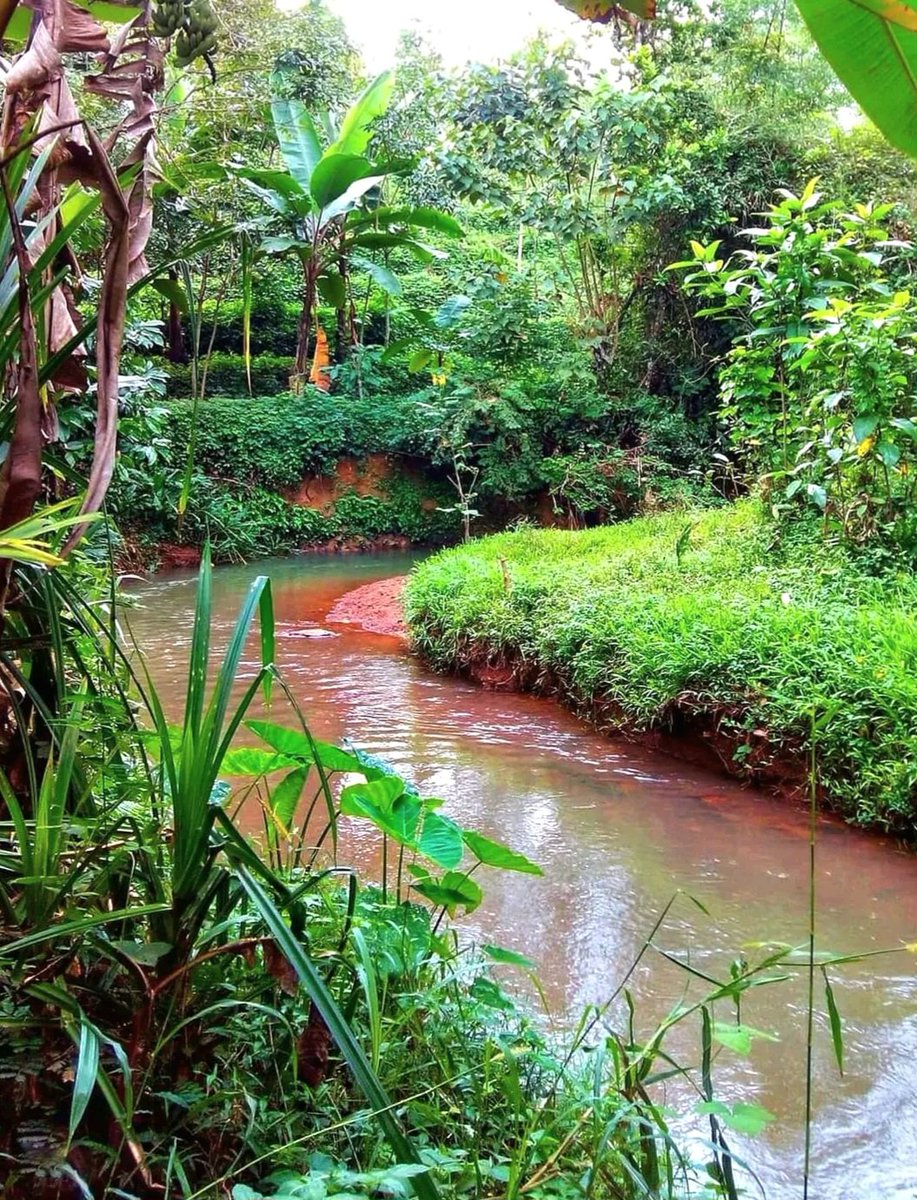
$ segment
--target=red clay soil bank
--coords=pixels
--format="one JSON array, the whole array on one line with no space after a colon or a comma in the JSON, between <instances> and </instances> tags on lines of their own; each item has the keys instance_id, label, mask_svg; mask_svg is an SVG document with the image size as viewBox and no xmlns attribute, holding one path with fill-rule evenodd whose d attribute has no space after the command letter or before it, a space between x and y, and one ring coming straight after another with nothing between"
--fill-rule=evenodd
<instances>
[{"instance_id":1,"label":"red clay soil bank","mask_svg":"<svg viewBox=\"0 0 917 1200\"><path fill-rule=\"evenodd\" d=\"M407 576L399 576L367 584L347 593L336 602L326 618L328 623L357 624L370 633L406 638L406 631L401 598Z\"/></svg>"},{"instance_id":2,"label":"red clay soil bank","mask_svg":"<svg viewBox=\"0 0 917 1200\"><path fill-rule=\"evenodd\" d=\"M806 793L806 764L804 754L770 755L765 732L756 729L749 744L744 738L728 732L715 714L696 714L686 707L672 712L670 730L640 730L612 705L598 701L588 705L577 704L557 680L552 680L515 657L492 656L485 645L466 653L455 672L491 690L529 692L561 700L601 732L637 743L667 755L757 785L785 799L804 800ZM400 576L365 585L342 596L329 613L326 621L359 625L368 632L407 639L403 614L402 595L407 576ZM735 759L736 748L743 743L747 751L741 762Z\"/></svg>"}]
</instances>

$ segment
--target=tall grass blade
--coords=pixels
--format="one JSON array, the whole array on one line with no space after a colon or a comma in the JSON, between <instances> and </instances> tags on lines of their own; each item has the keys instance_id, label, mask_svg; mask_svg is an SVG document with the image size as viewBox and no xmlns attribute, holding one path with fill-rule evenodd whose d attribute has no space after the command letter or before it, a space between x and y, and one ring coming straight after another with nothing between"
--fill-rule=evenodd
<instances>
[{"instance_id":1,"label":"tall grass blade","mask_svg":"<svg viewBox=\"0 0 917 1200\"><path fill-rule=\"evenodd\" d=\"M323 979L293 935L273 901L243 866L236 866L235 873L241 885L273 936L279 948L287 958L317 1008L348 1065L356 1082L368 1100L397 1161L401 1163L419 1163L420 1159L395 1116L394 1107ZM425 1173L412 1178L412 1185L421 1200L439 1200L439 1193L432 1179Z\"/></svg>"}]
</instances>

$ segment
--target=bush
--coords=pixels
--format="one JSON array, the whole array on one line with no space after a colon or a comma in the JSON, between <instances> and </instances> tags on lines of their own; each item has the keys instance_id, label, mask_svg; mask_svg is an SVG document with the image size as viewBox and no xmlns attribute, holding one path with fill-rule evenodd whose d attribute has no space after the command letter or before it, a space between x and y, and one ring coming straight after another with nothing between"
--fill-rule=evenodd
<instances>
[{"instance_id":1,"label":"bush","mask_svg":"<svg viewBox=\"0 0 917 1200\"><path fill-rule=\"evenodd\" d=\"M207 368L206 395L249 399L250 395L244 359L240 354L214 353ZM252 393L256 396L269 396L287 392L293 368L293 358L271 354L261 354L253 358L251 363ZM187 398L193 394L190 364L166 364L167 374L167 392L170 397Z\"/></svg>"},{"instance_id":2,"label":"bush","mask_svg":"<svg viewBox=\"0 0 917 1200\"><path fill-rule=\"evenodd\" d=\"M626 729L685 728L726 736L736 749L735 771L763 777L786 769L805 780L813 710L827 715L817 740L818 776L825 798L852 821L912 833L917 832L917 585L911 575L873 577L859 558L825 545L812 529L797 529L793 541L772 548L774 529L756 503L744 502L728 509L647 518L582 533L531 530L494 537L443 553L421 565L408 587L408 616L417 648L437 668L462 670L488 655L523 664L526 678L549 678L576 704L607 712ZM506 561L512 587L506 588L500 559Z\"/></svg>"}]
</instances>

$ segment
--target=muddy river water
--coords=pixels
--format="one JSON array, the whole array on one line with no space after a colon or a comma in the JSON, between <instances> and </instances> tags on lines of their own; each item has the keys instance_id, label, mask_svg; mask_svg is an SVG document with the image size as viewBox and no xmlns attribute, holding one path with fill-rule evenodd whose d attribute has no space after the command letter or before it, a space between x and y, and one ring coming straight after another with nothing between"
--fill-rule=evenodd
<instances>
[{"instance_id":1,"label":"muddy river water","mask_svg":"<svg viewBox=\"0 0 917 1200\"><path fill-rule=\"evenodd\" d=\"M279 664L318 738L347 739L386 759L425 794L441 796L456 820L506 842L542 864L544 878L489 872L483 905L466 924L471 933L536 959L556 1022L611 995L665 905L682 889L657 941L703 972L728 976L728 964L754 942L802 943L806 937L808 837L806 812L681 763L599 735L548 700L487 691L425 671L398 641L335 624L332 639L306 635L350 588L411 569L409 556L305 557L218 569L215 576L215 641L223 646L252 577L268 573L273 581ZM845 1076L837 1074L826 1017L819 1015L815 1056L814 1184L809 1195L818 1200L900 1200L917 1197L917 955L902 951L835 970L835 991L844 1022ZM742 1145L771 1200L801 1196L806 1008L803 979L755 993L742 1017L780 1040L757 1040L747 1058L721 1052L715 1074L722 1099L760 1102L776 1116L763 1134ZM818 878L819 946L840 954L917 943L917 858L894 845L823 819L819 825ZM181 712L195 590L195 574L179 571L137 586L129 623L176 718ZM641 1032L646 1033L684 996L685 975L650 953L631 979ZM340 856L371 874L377 853L370 836L350 829ZM671 1047L683 1062L697 1062L700 1039L694 1026L680 1030Z\"/></svg>"}]
</instances>

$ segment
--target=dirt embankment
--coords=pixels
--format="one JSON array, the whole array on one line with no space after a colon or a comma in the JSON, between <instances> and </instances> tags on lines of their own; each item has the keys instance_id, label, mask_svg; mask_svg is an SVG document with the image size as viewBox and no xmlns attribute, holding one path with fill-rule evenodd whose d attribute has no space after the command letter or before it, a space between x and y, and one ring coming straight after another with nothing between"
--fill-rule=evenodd
<instances>
[{"instance_id":1,"label":"dirt embankment","mask_svg":"<svg viewBox=\"0 0 917 1200\"><path fill-rule=\"evenodd\" d=\"M326 619L329 624L356 624L368 632L406 639L406 627L403 614L402 595L407 576L399 576L364 585L342 596L331 609Z\"/></svg>"}]
</instances>

